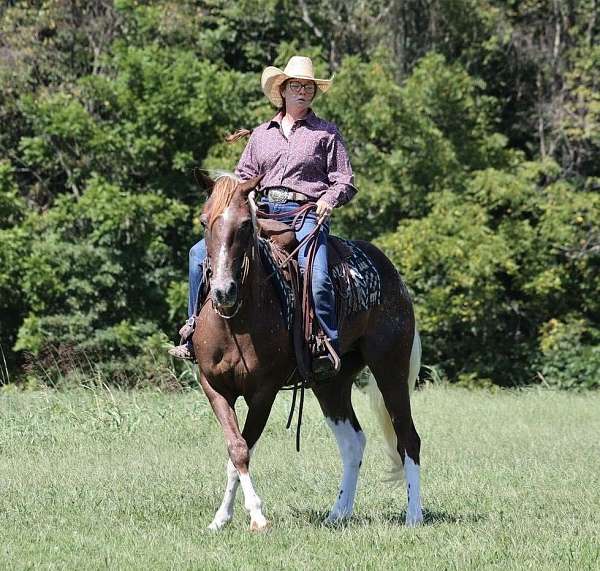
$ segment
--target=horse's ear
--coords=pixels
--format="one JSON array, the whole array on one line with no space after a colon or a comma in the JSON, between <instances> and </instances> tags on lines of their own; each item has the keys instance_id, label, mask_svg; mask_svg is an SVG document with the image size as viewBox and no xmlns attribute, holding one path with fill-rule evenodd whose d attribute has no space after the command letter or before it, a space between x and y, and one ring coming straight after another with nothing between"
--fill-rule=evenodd
<instances>
[{"instance_id":1,"label":"horse's ear","mask_svg":"<svg viewBox=\"0 0 600 571\"><path fill-rule=\"evenodd\" d=\"M255 177L245 181L239 183L238 187L238 191L243 194L248 195L251 191L255 189L264 176L264 173Z\"/></svg>"},{"instance_id":2,"label":"horse's ear","mask_svg":"<svg viewBox=\"0 0 600 571\"><path fill-rule=\"evenodd\" d=\"M199 186L204 190L208 191L209 193L212 192L215 182L206 172L198 168L193 168L193 174L195 179Z\"/></svg>"}]
</instances>

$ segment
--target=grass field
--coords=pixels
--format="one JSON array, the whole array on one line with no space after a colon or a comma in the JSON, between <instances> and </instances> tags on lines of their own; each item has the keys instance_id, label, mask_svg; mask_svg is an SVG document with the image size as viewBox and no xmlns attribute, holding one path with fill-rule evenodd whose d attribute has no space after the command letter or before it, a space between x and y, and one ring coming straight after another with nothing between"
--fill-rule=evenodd
<instances>
[{"instance_id":1,"label":"grass field","mask_svg":"<svg viewBox=\"0 0 600 571\"><path fill-rule=\"evenodd\" d=\"M573 395L553 392L474 392L441 386L427 388L414 395L414 414L422 439L423 491L426 525L416 529L404 528L405 492L382 483L386 465L365 395L356 391L355 405L369 439L358 492L355 515L348 525L333 530L319 523L336 495L340 469L336 447L311 395L306 406L301 454L294 451L294 434L284 429L290 395L280 397L253 460L253 478L273 527L265 535L248 533L248 517L239 498L232 524L218 535L205 531L221 499L224 483L225 449L221 432L202 393L113 393L98 391L0 393L0 569L331 569L600 569L600 394Z\"/></svg>"}]
</instances>

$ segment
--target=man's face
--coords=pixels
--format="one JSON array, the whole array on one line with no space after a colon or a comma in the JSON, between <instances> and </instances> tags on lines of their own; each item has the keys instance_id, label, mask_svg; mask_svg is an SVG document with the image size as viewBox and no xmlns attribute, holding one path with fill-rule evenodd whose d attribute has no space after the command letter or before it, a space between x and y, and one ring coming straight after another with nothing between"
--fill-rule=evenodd
<instances>
[{"instance_id":1,"label":"man's face","mask_svg":"<svg viewBox=\"0 0 600 571\"><path fill-rule=\"evenodd\" d=\"M313 100L315 94L316 86L314 82L310 80L292 79L286 82L283 92L283 96L286 102L286 106L288 107L292 106L298 108L308 108Z\"/></svg>"}]
</instances>

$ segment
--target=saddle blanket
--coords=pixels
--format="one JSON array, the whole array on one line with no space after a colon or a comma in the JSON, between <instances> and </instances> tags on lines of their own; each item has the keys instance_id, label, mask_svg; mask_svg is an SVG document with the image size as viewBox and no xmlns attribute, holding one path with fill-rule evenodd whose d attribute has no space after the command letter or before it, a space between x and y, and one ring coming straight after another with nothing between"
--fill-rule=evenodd
<instances>
[{"instance_id":1,"label":"saddle blanket","mask_svg":"<svg viewBox=\"0 0 600 571\"><path fill-rule=\"evenodd\" d=\"M381 303L381 281L377 270L367 255L353 241L336 238L346 246L350 255L330 268L330 274L334 289L338 322L340 324L351 315L368 309ZM285 278L282 272L277 266L271 250L271 244L267 239L259 238L259 250L263 263L269 274L273 274L273 279L280 298L282 311L288 330L292 329L294 317L295 303L295 298L292 286Z\"/></svg>"}]
</instances>

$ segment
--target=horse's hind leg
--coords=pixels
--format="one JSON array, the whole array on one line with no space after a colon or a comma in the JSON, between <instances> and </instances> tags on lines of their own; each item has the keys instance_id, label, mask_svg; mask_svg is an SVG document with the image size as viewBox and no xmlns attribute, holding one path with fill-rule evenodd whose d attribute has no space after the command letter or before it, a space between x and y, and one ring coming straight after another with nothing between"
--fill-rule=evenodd
<instances>
[{"instance_id":1,"label":"horse's hind leg","mask_svg":"<svg viewBox=\"0 0 600 571\"><path fill-rule=\"evenodd\" d=\"M407 487L408 504L405 523L410 526L418 525L423 519L420 494L420 438L415 428L411 414L410 391L417 377L420 363L420 340L416 330L411 344L401 340L397 343L390 342L382 346L381 341L365 339L363 346L363 354L376 380L377 387L371 387L372 404L383 430L386 443L386 451L393 464L392 479L400 479L403 470Z\"/></svg>"},{"instance_id":2,"label":"horse's hind leg","mask_svg":"<svg viewBox=\"0 0 600 571\"><path fill-rule=\"evenodd\" d=\"M320 385L316 385L313 389L329 426L334 434L341 457L343 466L343 473L337 498L327 518L327 523L334 523L348 518L352 515L359 473L362 461L366 440L351 404L351 394L352 382L357 370L348 371L344 365L338 376L331 382Z\"/></svg>"}]
</instances>

